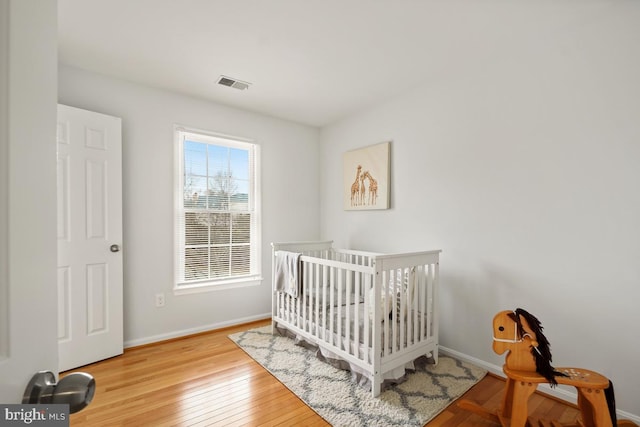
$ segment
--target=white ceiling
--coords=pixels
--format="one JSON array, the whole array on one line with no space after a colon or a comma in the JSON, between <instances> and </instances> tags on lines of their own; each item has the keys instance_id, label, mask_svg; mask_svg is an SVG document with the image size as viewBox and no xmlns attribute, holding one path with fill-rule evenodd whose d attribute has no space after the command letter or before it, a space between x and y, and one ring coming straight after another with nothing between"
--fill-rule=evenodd
<instances>
[{"instance_id":1,"label":"white ceiling","mask_svg":"<svg viewBox=\"0 0 640 427\"><path fill-rule=\"evenodd\" d=\"M59 0L59 57L61 63L92 71L314 126L324 126L419 85L436 84L449 74L471 69L541 46L541 41L552 40L554 34L593 16L612 2L603 0L325 0ZM248 90L241 91L215 84L221 74L252 83Z\"/></svg>"}]
</instances>

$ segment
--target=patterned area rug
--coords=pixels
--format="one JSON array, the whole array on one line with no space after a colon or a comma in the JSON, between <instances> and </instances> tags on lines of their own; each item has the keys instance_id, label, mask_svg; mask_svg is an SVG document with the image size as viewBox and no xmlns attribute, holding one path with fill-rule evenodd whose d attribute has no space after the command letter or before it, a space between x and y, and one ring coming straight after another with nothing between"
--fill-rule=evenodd
<instances>
[{"instance_id":1,"label":"patterned area rug","mask_svg":"<svg viewBox=\"0 0 640 427\"><path fill-rule=\"evenodd\" d=\"M352 382L350 373L336 368L317 359L314 351L295 345L292 339L271 334L271 325L234 334L228 337L328 422L334 426L422 426L485 376L486 371L473 365L440 355L438 365L426 364L407 376L406 381L389 387L377 398L372 397L370 391Z\"/></svg>"}]
</instances>

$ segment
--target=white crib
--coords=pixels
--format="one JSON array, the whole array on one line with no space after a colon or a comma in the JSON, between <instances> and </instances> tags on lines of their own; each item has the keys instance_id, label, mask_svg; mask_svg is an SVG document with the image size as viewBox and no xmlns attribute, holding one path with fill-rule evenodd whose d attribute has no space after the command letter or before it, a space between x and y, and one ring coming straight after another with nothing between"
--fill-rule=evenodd
<instances>
[{"instance_id":1,"label":"white crib","mask_svg":"<svg viewBox=\"0 0 640 427\"><path fill-rule=\"evenodd\" d=\"M350 250L333 249L331 241L315 242L272 243L273 299L272 310L273 332L276 333L276 327L283 328L347 363L355 370L364 374L370 379L373 397L380 395L382 382L388 378L396 377L401 369L403 375L405 366L420 356L431 356L437 364L438 350L438 302L439 250L398 254L381 254ZM297 294L276 287L276 274L282 274L282 257L299 254L299 289Z\"/></svg>"}]
</instances>

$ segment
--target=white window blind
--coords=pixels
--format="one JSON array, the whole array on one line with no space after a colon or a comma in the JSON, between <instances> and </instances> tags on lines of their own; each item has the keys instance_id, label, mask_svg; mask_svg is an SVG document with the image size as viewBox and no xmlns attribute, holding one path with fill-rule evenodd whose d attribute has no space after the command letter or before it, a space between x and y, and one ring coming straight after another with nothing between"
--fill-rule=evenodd
<instances>
[{"instance_id":1,"label":"white window blind","mask_svg":"<svg viewBox=\"0 0 640 427\"><path fill-rule=\"evenodd\" d=\"M177 142L178 172L176 190L176 288L235 283L259 278L259 196L257 179L258 161L258 146L253 143L202 133L177 129Z\"/></svg>"}]
</instances>

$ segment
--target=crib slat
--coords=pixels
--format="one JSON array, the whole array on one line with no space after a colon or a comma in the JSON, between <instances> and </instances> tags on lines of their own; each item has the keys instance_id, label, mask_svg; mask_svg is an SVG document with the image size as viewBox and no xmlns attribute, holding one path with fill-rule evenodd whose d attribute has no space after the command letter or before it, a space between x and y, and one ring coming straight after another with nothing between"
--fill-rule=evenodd
<instances>
[{"instance_id":1,"label":"crib slat","mask_svg":"<svg viewBox=\"0 0 640 427\"><path fill-rule=\"evenodd\" d=\"M286 297L288 301L288 304L290 316L290 321L295 324L297 324L297 320L298 320L296 315L295 306L296 301L291 295L287 295Z\"/></svg>"},{"instance_id":2,"label":"crib slat","mask_svg":"<svg viewBox=\"0 0 640 427\"><path fill-rule=\"evenodd\" d=\"M295 319L295 323L298 327L302 327L300 315L302 308L301 304L302 298L299 294L298 298L294 298L293 301L295 304L295 314L294 312Z\"/></svg>"},{"instance_id":3,"label":"crib slat","mask_svg":"<svg viewBox=\"0 0 640 427\"><path fill-rule=\"evenodd\" d=\"M422 314L420 317L420 338L423 339L425 338L426 327L426 323L428 323L428 320L424 314L426 313L425 311L426 307L425 306L428 299L428 279L426 276L428 275L428 271L424 276L425 282L424 286L421 288L422 296L420 299L420 311Z\"/></svg>"},{"instance_id":4,"label":"crib slat","mask_svg":"<svg viewBox=\"0 0 640 427\"><path fill-rule=\"evenodd\" d=\"M398 323L397 302L399 288L398 290L397 275L395 271L394 272L390 272L391 280L393 284L392 289L392 312L391 331L391 341L390 346L391 348L390 353L394 353L396 350L398 339L397 335L398 333Z\"/></svg>"},{"instance_id":5,"label":"crib slat","mask_svg":"<svg viewBox=\"0 0 640 427\"><path fill-rule=\"evenodd\" d=\"M390 336L389 336L391 332L389 326L389 317L385 310L382 314L383 325L384 345L384 356L389 356L389 344ZM390 292L384 292L385 302L383 305L385 309L389 306L388 303L388 299L391 298L392 303L393 301L392 297L393 293L392 285L390 282L388 271L383 271L383 281L382 286L387 286Z\"/></svg>"},{"instance_id":6,"label":"crib slat","mask_svg":"<svg viewBox=\"0 0 640 427\"><path fill-rule=\"evenodd\" d=\"M352 283L352 272L345 272L346 285L345 294L345 303L344 307L346 318L345 322L344 345L343 343L344 348L347 353L352 354L351 345L351 328L352 322L350 306L351 307Z\"/></svg>"},{"instance_id":7,"label":"crib slat","mask_svg":"<svg viewBox=\"0 0 640 427\"><path fill-rule=\"evenodd\" d=\"M428 292L427 309L429 313L433 311L434 284L433 286L434 276L434 272L433 265L429 265L427 277L427 286ZM427 328L426 336L431 339L432 333L432 326L433 320L430 316L427 322Z\"/></svg>"},{"instance_id":8,"label":"crib slat","mask_svg":"<svg viewBox=\"0 0 640 427\"><path fill-rule=\"evenodd\" d=\"M330 278L329 283L330 298L329 313L330 311L329 320L329 337L328 341L330 345L334 345L334 337L335 331L334 327L335 319L335 268L330 266L329 275Z\"/></svg>"},{"instance_id":9,"label":"crib slat","mask_svg":"<svg viewBox=\"0 0 640 427\"><path fill-rule=\"evenodd\" d=\"M421 265L416 268L416 273L414 287L413 309L414 313L414 319L412 332L413 334L413 340L414 344L420 343L419 330L419 320L422 315L419 309L420 299L423 294L421 291L423 286L423 266Z\"/></svg>"},{"instance_id":10,"label":"crib slat","mask_svg":"<svg viewBox=\"0 0 640 427\"><path fill-rule=\"evenodd\" d=\"M415 312L415 304L414 302L416 297L415 293L416 281L416 268L412 267L409 271L409 275L407 293L408 291L407 302L407 311L406 315L407 321L407 346L415 345L415 341L413 338L413 327L416 313Z\"/></svg>"},{"instance_id":11,"label":"crib slat","mask_svg":"<svg viewBox=\"0 0 640 427\"><path fill-rule=\"evenodd\" d=\"M288 316L288 321L293 323L295 321L293 315L291 305L291 299L290 295L286 294L285 293L286 308Z\"/></svg>"},{"instance_id":12,"label":"crib slat","mask_svg":"<svg viewBox=\"0 0 640 427\"><path fill-rule=\"evenodd\" d=\"M398 350L403 350L406 346L406 334L407 308L407 289L404 284L409 280L408 274L408 269L399 269L400 277L398 277L398 286L400 290L400 313L398 313L399 333L399 337Z\"/></svg>"},{"instance_id":13,"label":"crib slat","mask_svg":"<svg viewBox=\"0 0 640 427\"><path fill-rule=\"evenodd\" d=\"M319 266L315 265L315 292L314 306L315 318L313 334L315 336L319 336L319 332L318 328L320 317L320 292L321 276L320 274L321 270Z\"/></svg>"},{"instance_id":14,"label":"crib slat","mask_svg":"<svg viewBox=\"0 0 640 427\"><path fill-rule=\"evenodd\" d=\"M391 311L390 316L384 320L388 323L389 329L389 347L393 347L394 337L394 325L393 318L394 320L395 298L395 282L393 282L393 277L387 280L391 281L389 285L390 286L389 297L391 301ZM389 348L389 353L393 352ZM391 274L388 275L391 277Z\"/></svg>"},{"instance_id":15,"label":"crib slat","mask_svg":"<svg viewBox=\"0 0 640 427\"><path fill-rule=\"evenodd\" d=\"M305 288L304 301L304 317L303 330L309 332L311 331L313 303L313 265L309 263L303 263L303 272L306 284Z\"/></svg>"},{"instance_id":16,"label":"crib slat","mask_svg":"<svg viewBox=\"0 0 640 427\"><path fill-rule=\"evenodd\" d=\"M372 275L366 275L364 285L366 306L364 320L365 318L364 329L364 351L366 352L365 357L369 364L373 362L369 357L368 350L371 346L371 332L373 328L375 333L375 324L371 322L377 322L377 319L374 314L375 304L379 304L379 291L378 294L377 301L374 294L374 305L368 304L371 299L371 292L373 292L372 288L375 289Z\"/></svg>"},{"instance_id":17,"label":"crib slat","mask_svg":"<svg viewBox=\"0 0 640 427\"><path fill-rule=\"evenodd\" d=\"M359 273L355 273L355 281L354 285L355 287L355 291L354 320L356 323L354 326L354 354L359 357L360 335L360 322L357 320L360 319L360 282L361 276ZM363 321L367 320L363 315Z\"/></svg>"},{"instance_id":18,"label":"crib slat","mask_svg":"<svg viewBox=\"0 0 640 427\"><path fill-rule=\"evenodd\" d=\"M321 322L319 326L321 328L322 336L323 340L327 340L326 334L327 318L327 305L328 301L327 300L328 296L327 295L328 285L327 281L328 277L328 269L325 265L323 268L322 285L322 317Z\"/></svg>"},{"instance_id":19,"label":"crib slat","mask_svg":"<svg viewBox=\"0 0 640 427\"><path fill-rule=\"evenodd\" d=\"M342 327L343 313L342 301L343 283L343 276L344 272L341 270L336 270L337 290L337 299L336 310L337 328L335 333L337 341L336 345L342 349L342 339L343 331Z\"/></svg>"},{"instance_id":20,"label":"crib slat","mask_svg":"<svg viewBox=\"0 0 640 427\"><path fill-rule=\"evenodd\" d=\"M304 330L306 329L308 323L307 320L307 308L308 304L306 302L309 297L309 280L307 279L308 273L303 262L301 271L302 287L302 292L298 299L301 306L299 309L298 313L301 313L300 320L300 328Z\"/></svg>"}]
</instances>

